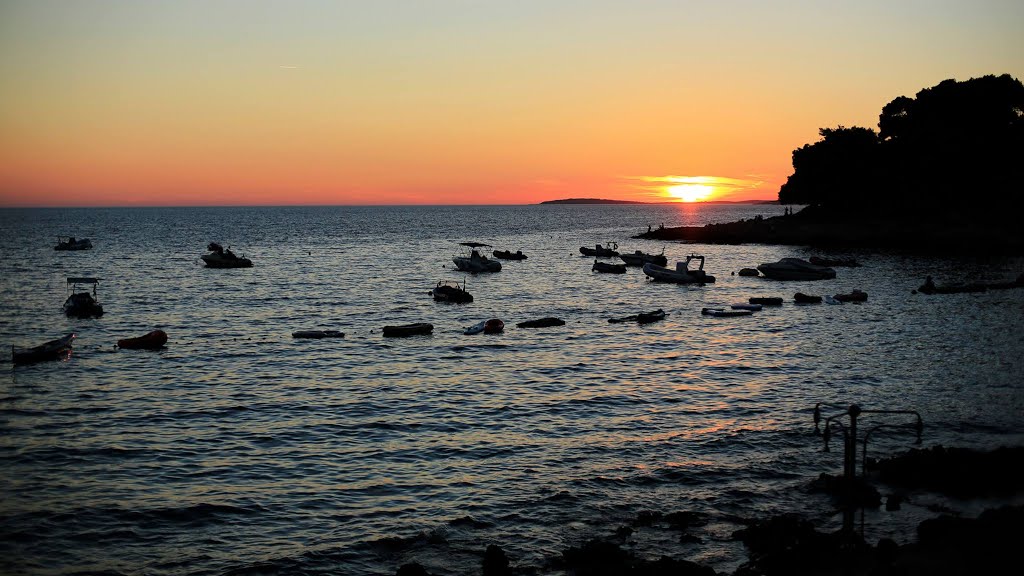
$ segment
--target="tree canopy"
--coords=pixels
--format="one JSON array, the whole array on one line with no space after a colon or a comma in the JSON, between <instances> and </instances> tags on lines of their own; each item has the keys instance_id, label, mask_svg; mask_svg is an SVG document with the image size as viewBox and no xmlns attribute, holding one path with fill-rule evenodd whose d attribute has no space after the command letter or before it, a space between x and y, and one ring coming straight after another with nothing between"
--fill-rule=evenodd
<instances>
[{"instance_id":1,"label":"tree canopy","mask_svg":"<svg viewBox=\"0 0 1024 576\"><path fill-rule=\"evenodd\" d=\"M990 75L961 82L947 80L917 93L915 99L900 95L882 108L877 131L861 127L822 128L820 140L793 151L793 173L779 191L780 203L809 204L848 211L881 210L901 212L1009 214L1024 207L1021 190L1024 165L1024 84L1006 74L999 76Z\"/></svg>"}]
</instances>

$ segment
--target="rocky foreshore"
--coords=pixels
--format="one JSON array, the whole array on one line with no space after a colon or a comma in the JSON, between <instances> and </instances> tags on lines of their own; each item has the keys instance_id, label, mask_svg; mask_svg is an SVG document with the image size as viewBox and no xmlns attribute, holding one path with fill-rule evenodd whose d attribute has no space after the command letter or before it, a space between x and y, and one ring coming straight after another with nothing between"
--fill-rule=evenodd
<instances>
[{"instance_id":1,"label":"rocky foreshore","mask_svg":"<svg viewBox=\"0 0 1024 576\"><path fill-rule=\"evenodd\" d=\"M735 222L712 224L699 227L672 227L655 229L633 236L639 239L662 240L712 244L739 244L750 243L872 249L949 252L982 251L986 253L1024 254L1024 234L1018 226L1003 222L979 221L954 217L900 217L884 214L875 215L828 212L809 207L794 214L764 218L760 216Z\"/></svg>"},{"instance_id":2,"label":"rocky foreshore","mask_svg":"<svg viewBox=\"0 0 1024 576\"><path fill-rule=\"evenodd\" d=\"M735 576L851 575L856 576L937 576L1001 574L1016 563L1019 528L1024 522L1024 506L1016 504L1024 494L1024 484L1014 472L1024 453L1024 447L1004 448L989 452L938 447L927 450L912 450L898 457L871 462L872 480L884 480L888 486L908 490L925 490L960 499L1001 497L1006 505L988 509L973 519L945 513L917 524L916 535L903 545L885 537L875 543L865 542L856 531L821 532L812 522L792 513L760 519L733 519L744 527L732 533L732 539L743 543L749 558L731 574ZM618 526L603 538L595 538L563 551L560 557L551 558L544 566L516 565L499 546L491 544L482 553L481 576L515 576L560 573L577 576L713 576L721 574L711 567L675 557L643 558L630 548L629 541L636 530L655 525L678 533L680 542L701 542L692 532L710 521L705 514L686 511L669 513L641 512L630 525ZM431 576L430 570L415 561L399 567L396 576ZM825 475L811 485L837 485L839 480ZM891 495L886 510L898 510L898 502ZM864 506L881 506L878 498Z\"/></svg>"}]
</instances>

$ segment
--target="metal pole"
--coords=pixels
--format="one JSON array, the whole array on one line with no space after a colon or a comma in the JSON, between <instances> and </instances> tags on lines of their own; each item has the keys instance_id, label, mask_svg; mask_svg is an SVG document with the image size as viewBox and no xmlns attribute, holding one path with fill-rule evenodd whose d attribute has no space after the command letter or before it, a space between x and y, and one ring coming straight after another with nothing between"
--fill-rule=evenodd
<instances>
[{"instance_id":1,"label":"metal pole","mask_svg":"<svg viewBox=\"0 0 1024 576\"><path fill-rule=\"evenodd\" d=\"M846 436L846 445L844 453L844 476L846 503L844 510L843 530L847 533L852 533L854 526L854 512L856 508L855 488L857 431L857 419L861 412L860 406L853 404L847 409L850 420L849 432Z\"/></svg>"}]
</instances>

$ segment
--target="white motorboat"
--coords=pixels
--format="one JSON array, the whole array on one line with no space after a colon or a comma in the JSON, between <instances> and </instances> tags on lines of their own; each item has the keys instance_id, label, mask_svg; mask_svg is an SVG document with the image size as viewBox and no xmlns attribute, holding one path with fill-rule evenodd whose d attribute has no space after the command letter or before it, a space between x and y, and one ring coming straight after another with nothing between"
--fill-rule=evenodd
<instances>
[{"instance_id":1,"label":"white motorboat","mask_svg":"<svg viewBox=\"0 0 1024 576\"><path fill-rule=\"evenodd\" d=\"M482 247L490 247L490 245L476 242L464 242L459 245L466 247L467 251L466 253L454 256L452 259L458 270L472 273L485 272L496 272L502 269L501 263L496 260L492 260L481 254L478 249Z\"/></svg>"},{"instance_id":2,"label":"white motorboat","mask_svg":"<svg viewBox=\"0 0 1024 576\"><path fill-rule=\"evenodd\" d=\"M644 274L656 281L684 284L702 284L715 282L715 277L706 274L703 269L705 261L705 256L692 254L683 262L677 262L675 270L651 263L644 264L643 269ZM693 260L699 260L699 268L694 270L689 269L689 263Z\"/></svg>"}]
</instances>

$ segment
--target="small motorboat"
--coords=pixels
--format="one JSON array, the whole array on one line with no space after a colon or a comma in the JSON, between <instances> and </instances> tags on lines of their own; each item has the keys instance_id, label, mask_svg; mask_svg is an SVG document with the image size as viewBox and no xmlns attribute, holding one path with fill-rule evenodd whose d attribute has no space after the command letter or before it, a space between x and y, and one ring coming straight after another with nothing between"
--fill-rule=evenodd
<instances>
[{"instance_id":1,"label":"small motorboat","mask_svg":"<svg viewBox=\"0 0 1024 576\"><path fill-rule=\"evenodd\" d=\"M584 247L580 247L581 254L585 256L598 257L616 257L620 256L617 250L618 246L616 242L608 242L606 246L602 246L601 244L596 244L594 248Z\"/></svg>"},{"instance_id":2,"label":"small motorboat","mask_svg":"<svg viewBox=\"0 0 1024 576\"><path fill-rule=\"evenodd\" d=\"M565 325L565 321L554 317L547 317L539 319L521 322L516 324L517 327L522 328L538 328L560 326Z\"/></svg>"},{"instance_id":3,"label":"small motorboat","mask_svg":"<svg viewBox=\"0 0 1024 576\"><path fill-rule=\"evenodd\" d=\"M63 310L67 316L79 318L97 318L102 316L104 311L96 296L97 291L98 279L85 277L68 277L67 282L69 294L63 306ZM79 284L92 285L92 293L87 288L80 289Z\"/></svg>"},{"instance_id":4,"label":"small motorboat","mask_svg":"<svg viewBox=\"0 0 1024 576\"><path fill-rule=\"evenodd\" d=\"M465 290L464 284L460 285L457 281L438 281L437 285L429 291L435 301L458 303L468 303L473 302L473 296Z\"/></svg>"},{"instance_id":5,"label":"small motorboat","mask_svg":"<svg viewBox=\"0 0 1024 576\"><path fill-rule=\"evenodd\" d=\"M705 256L692 254L683 262L677 262L675 271L652 263L643 264L643 273L655 281L683 284L702 284L715 282L715 277L706 274L703 269L705 261ZM694 270L689 269L689 265L692 260L699 260L699 268Z\"/></svg>"},{"instance_id":6,"label":"small motorboat","mask_svg":"<svg viewBox=\"0 0 1024 576\"><path fill-rule=\"evenodd\" d=\"M117 347L125 349L150 349L148 350L158 349L164 346L169 338L163 330L154 330L142 336L118 340Z\"/></svg>"},{"instance_id":7,"label":"small motorboat","mask_svg":"<svg viewBox=\"0 0 1024 576\"><path fill-rule=\"evenodd\" d=\"M836 277L836 271L829 267L819 266L798 258L783 258L777 262L760 264L757 268L766 278L777 280L811 280L832 279Z\"/></svg>"},{"instance_id":8,"label":"small motorboat","mask_svg":"<svg viewBox=\"0 0 1024 576\"><path fill-rule=\"evenodd\" d=\"M640 313L624 317L607 319L609 323L614 323L637 322L642 324L649 323L664 319L667 314L662 309L658 309L653 311Z\"/></svg>"},{"instance_id":9,"label":"small motorboat","mask_svg":"<svg viewBox=\"0 0 1024 576\"><path fill-rule=\"evenodd\" d=\"M743 309L727 310L720 308L710 308L706 307L701 310L702 315L717 317L733 317L748 316L752 315L752 311Z\"/></svg>"},{"instance_id":10,"label":"small motorboat","mask_svg":"<svg viewBox=\"0 0 1024 576\"><path fill-rule=\"evenodd\" d=\"M244 256L240 257L233 253L229 247L225 249L223 246L215 242L210 242L207 248L211 253L201 256L201 258L209 268L246 268L254 266L252 261Z\"/></svg>"},{"instance_id":11,"label":"small motorboat","mask_svg":"<svg viewBox=\"0 0 1024 576\"><path fill-rule=\"evenodd\" d=\"M478 249L484 247L490 247L490 245L476 242L466 242L458 244L467 248L466 253L453 256L453 261L458 270L472 273L489 272L496 272L502 269L501 263L495 260L490 260L485 256L480 254Z\"/></svg>"},{"instance_id":12,"label":"small motorboat","mask_svg":"<svg viewBox=\"0 0 1024 576\"><path fill-rule=\"evenodd\" d=\"M839 257L831 258L815 256L808 257L809 262L816 265L826 267L857 267L862 266L852 257Z\"/></svg>"},{"instance_id":13,"label":"small motorboat","mask_svg":"<svg viewBox=\"0 0 1024 576\"><path fill-rule=\"evenodd\" d=\"M636 249L633 254L620 254L619 257L628 266L642 266L647 263L651 263L661 266L667 266L667 258L663 252L660 254L648 254Z\"/></svg>"},{"instance_id":14,"label":"small motorboat","mask_svg":"<svg viewBox=\"0 0 1024 576\"><path fill-rule=\"evenodd\" d=\"M433 330L433 325L428 323L414 323L410 324L393 326L384 326L382 330L383 336L388 337L404 337L418 335L424 335L431 334Z\"/></svg>"},{"instance_id":15,"label":"small motorboat","mask_svg":"<svg viewBox=\"0 0 1024 576\"><path fill-rule=\"evenodd\" d=\"M298 339L313 339L336 338L341 338L345 336L344 332L333 330L304 330L302 331L297 331L292 333L292 337Z\"/></svg>"},{"instance_id":16,"label":"small motorboat","mask_svg":"<svg viewBox=\"0 0 1024 576\"><path fill-rule=\"evenodd\" d=\"M783 297L752 297L747 300L751 304L756 304L772 306L781 306L783 303Z\"/></svg>"},{"instance_id":17,"label":"small motorboat","mask_svg":"<svg viewBox=\"0 0 1024 576\"><path fill-rule=\"evenodd\" d=\"M54 247L54 250L63 251L75 251L92 249L93 247L91 240L87 238L77 239L72 236L57 236L57 243Z\"/></svg>"},{"instance_id":18,"label":"small motorboat","mask_svg":"<svg viewBox=\"0 0 1024 576\"><path fill-rule=\"evenodd\" d=\"M622 274L626 272L626 266L623 264L611 264L595 260L591 271L602 273Z\"/></svg>"},{"instance_id":19,"label":"small motorboat","mask_svg":"<svg viewBox=\"0 0 1024 576\"><path fill-rule=\"evenodd\" d=\"M737 303L730 306L731 309L738 310L761 311L763 306L762 304L749 304Z\"/></svg>"},{"instance_id":20,"label":"small motorboat","mask_svg":"<svg viewBox=\"0 0 1024 576\"><path fill-rule=\"evenodd\" d=\"M802 304L817 304L822 303L823 299L821 296L812 295L808 295L800 292L794 293L794 302Z\"/></svg>"},{"instance_id":21,"label":"small motorboat","mask_svg":"<svg viewBox=\"0 0 1024 576\"><path fill-rule=\"evenodd\" d=\"M67 358L70 354L72 347L72 341L76 336L72 332L58 339L49 341L34 347L22 347L12 346L12 362L17 365L20 364L29 364L42 361Z\"/></svg>"},{"instance_id":22,"label":"small motorboat","mask_svg":"<svg viewBox=\"0 0 1024 576\"><path fill-rule=\"evenodd\" d=\"M517 250L514 254L510 251L504 250L496 250L492 252L492 253L495 258L507 260L524 260L528 258L527 255L523 254L521 250Z\"/></svg>"}]
</instances>

